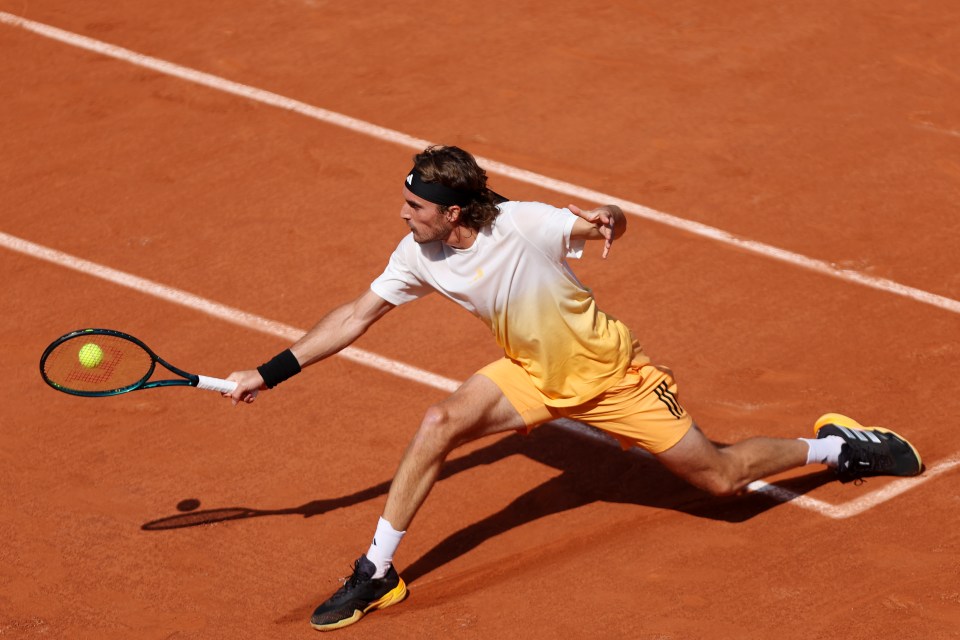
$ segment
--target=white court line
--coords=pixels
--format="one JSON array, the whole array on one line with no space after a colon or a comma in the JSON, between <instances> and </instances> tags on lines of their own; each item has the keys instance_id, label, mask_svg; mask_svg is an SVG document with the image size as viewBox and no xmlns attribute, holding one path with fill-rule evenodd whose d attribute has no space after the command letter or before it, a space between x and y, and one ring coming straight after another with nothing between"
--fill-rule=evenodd
<instances>
[{"instance_id":1,"label":"white court line","mask_svg":"<svg viewBox=\"0 0 960 640\"><path fill-rule=\"evenodd\" d=\"M238 326L285 339L293 342L303 336L306 331L206 299L196 295L89 261L0 232L0 245L14 251L117 284L209 315ZM959 454L926 471L922 477L897 480L881 489L839 506L829 504L762 481L754 482L747 486L748 491L761 493L781 502L787 502L830 518L839 519L851 517L889 500L959 465ZM456 381L404 363L353 347L348 347L337 354L349 360L401 378L448 392L454 391L460 383ZM570 420L562 419L553 422L556 426L583 436L602 440L610 444L615 444L611 438L594 429ZM650 457L646 452L631 449L638 454Z\"/></svg>"},{"instance_id":2,"label":"white court line","mask_svg":"<svg viewBox=\"0 0 960 640\"><path fill-rule=\"evenodd\" d=\"M960 301L912 287L887 279L872 276L766 244L736 236L723 230L656 210L607 194L478 156L479 161L488 171L562 194L592 202L616 204L628 213L753 253L845 281L892 294L960 314ZM377 139L420 151L430 143L406 134L308 104L270 92L189 68L4 12L0 11L0 23L25 30L72 46L97 53L223 92L291 111Z\"/></svg>"}]
</instances>

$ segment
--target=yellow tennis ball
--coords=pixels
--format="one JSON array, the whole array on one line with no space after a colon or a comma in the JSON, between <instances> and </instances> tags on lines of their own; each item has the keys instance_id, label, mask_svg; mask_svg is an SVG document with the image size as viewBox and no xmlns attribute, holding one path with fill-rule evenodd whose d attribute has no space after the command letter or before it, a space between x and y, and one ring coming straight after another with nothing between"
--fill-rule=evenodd
<instances>
[{"instance_id":1,"label":"yellow tennis ball","mask_svg":"<svg viewBox=\"0 0 960 640\"><path fill-rule=\"evenodd\" d=\"M81 365L86 368L94 368L99 366L103 359L103 350L97 345L93 343L87 343L81 347L78 354L78 358Z\"/></svg>"}]
</instances>

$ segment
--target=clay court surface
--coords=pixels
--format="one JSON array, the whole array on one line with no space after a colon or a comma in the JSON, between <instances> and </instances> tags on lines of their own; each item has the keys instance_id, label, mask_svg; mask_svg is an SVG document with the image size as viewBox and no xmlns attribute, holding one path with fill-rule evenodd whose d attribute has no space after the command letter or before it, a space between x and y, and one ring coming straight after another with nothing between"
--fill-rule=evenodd
<instances>
[{"instance_id":1,"label":"clay court surface","mask_svg":"<svg viewBox=\"0 0 960 640\"><path fill-rule=\"evenodd\" d=\"M0 638L316 638L306 620L368 545L396 464L426 407L500 352L480 322L439 296L395 310L355 345L384 359L373 367L337 356L236 410L213 393L189 389L150 390L98 401L71 397L44 386L36 366L48 342L71 329L98 325L131 332L181 368L221 377L272 357L334 305L352 299L378 274L406 229L399 219L400 186L415 151L408 138L387 139L373 124L416 139L464 146L476 155L760 243L752 251L639 216L605 262L597 249L574 267L605 309L630 325L655 359L677 371L683 403L711 438L726 443L751 435L806 436L821 413L836 411L907 434L923 455L927 471L920 478L841 485L815 467L770 480L768 490L716 500L675 480L653 460L561 426L485 440L456 452L395 558L412 591L409 600L337 633L352 638L931 639L960 637L960 441L957 366L960 355L960 8L952 2L698 2L640 3L408 2L395 5L314 1L122 3L0 0L0 270L3 280L0 488ZM537 178L524 182L491 170L491 186L512 198L591 206L591 201ZM218 78L223 86L208 86L82 45L81 36ZM228 91L228 81L358 120L354 129ZM844 272L823 273L771 257L773 247ZM115 282L118 272L197 297L163 297L141 280ZM67 41L36 31L35 23L64 30Z\"/></svg>"}]
</instances>

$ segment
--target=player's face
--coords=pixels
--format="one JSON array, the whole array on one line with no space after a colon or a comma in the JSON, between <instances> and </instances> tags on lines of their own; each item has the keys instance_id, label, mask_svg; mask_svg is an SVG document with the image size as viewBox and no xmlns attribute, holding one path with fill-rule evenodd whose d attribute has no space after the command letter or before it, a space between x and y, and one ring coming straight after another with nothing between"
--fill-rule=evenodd
<instances>
[{"instance_id":1,"label":"player's face","mask_svg":"<svg viewBox=\"0 0 960 640\"><path fill-rule=\"evenodd\" d=\"M443 241L447 240L453 231L454 225L445 214L440 211L439 206L415 195L404 186L403 191L404 204L401 209L401 217L411 230L415 241L422 244L438 240Z\"/></svg>"}]
</instances>

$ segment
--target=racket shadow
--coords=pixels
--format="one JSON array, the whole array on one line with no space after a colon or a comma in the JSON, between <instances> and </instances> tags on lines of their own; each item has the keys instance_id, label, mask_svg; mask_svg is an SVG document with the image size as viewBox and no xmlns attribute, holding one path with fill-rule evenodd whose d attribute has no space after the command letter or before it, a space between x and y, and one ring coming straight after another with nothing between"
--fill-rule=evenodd
<instances>
[{"instance_id":1,"label":"racket shadow","mask_svg":"<svg viewBox=\"0 0 960 640\"><path fill-rule=\"evenodd\" d=\"M304 517L311 517L364 502L385 495L391 482L383 482L350 495L332 499L312 501L296 507L281 509L258 509L246 507L224 507L179 514L158 519L142 524L141 529L147 531L157 531L186 528L259 517L272 516L298 515Z\"/></svg>"},{"instance_id":2,"label":"racket shadow","mask_svg":"<svg viewBox=\"0 0 960 640\"><path fill-rule=\"evenodd\" d=\"M304 517L318 516L334 510L345 508L387 495L391 481L385 481L345 496L334 498L311 501L299 506L281 509L259 509L241 506L233 507L221 507L178 514L161 518L144 523L140 528L145 531L158 531L180 529L267 516L298 515ZM467 469L486 464L492 464L504 458L517 453L516 448L510 442L506 447L498 443L460 458L448 461L441 472L440 481ZM518 437L513 436L507 439L513 441Z\"/></svg>"}]
</instances>

